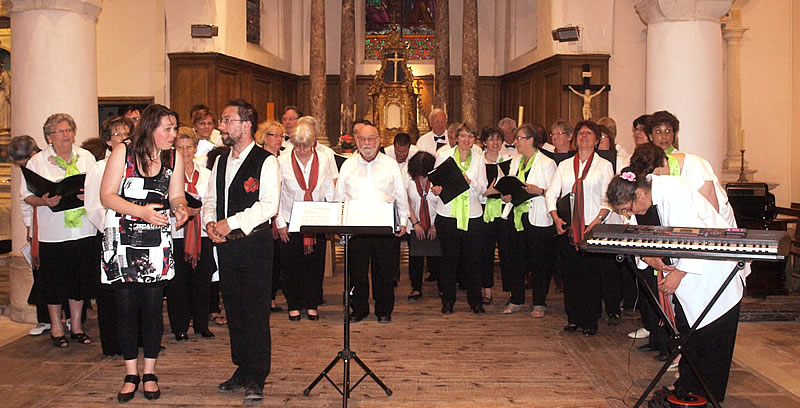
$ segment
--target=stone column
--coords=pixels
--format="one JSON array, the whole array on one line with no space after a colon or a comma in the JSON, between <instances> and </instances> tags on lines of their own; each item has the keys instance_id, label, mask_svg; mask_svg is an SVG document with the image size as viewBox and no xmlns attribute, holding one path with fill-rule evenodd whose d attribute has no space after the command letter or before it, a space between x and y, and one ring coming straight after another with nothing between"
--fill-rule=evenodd
<instances>
[{"instance_id":1,"label":"stone column","mask_svg":"<svg viewBox=\"0 0 800 408\"><path fill-rule=\"evenodd\" d=\"M478 27L477 4L477 0L464 0L463 7L463 22L462 73L462 121L468 123L477 131L478 121L478 71L479 67L478 60L478 38L477 33Z\"/></svg>"},{"instance_id":2,"label":"stone column","mask_svg":"<svg viewBox=\"0 0 800 408\"><path fill-rule=\"evenodd\" d=\"M638 0L634 7L647 25L646 100L645 111L650 113L660 110L668 110L680 120L680 130L678 134L680 150L700 155L710 162L715 171L719 174L725 153L724 116L722 50L720 19L730 8L732 0Z\"/></svg>"},{"instance_id":3,"label":"stone column","mask_svg":"<svg viewBox=\"0 0 800 408\"><path fill-rule=\"evenodd\" d=\"M2 4L11 20L11 39L14 52L11 60L12 84L12 135L28 134L35 138L41 148L45 145L42 128L45 119L52 113L65 112L74 116L77 126L76 143L98 136L96 45L96 22L102 7L102 0L3 0ZM32 282L31 269L17 252L11 259L10 278L10 316L12 320L32 323L36 321L35 309L26 303ZM12 248L16 253L26 242L26 231L21 222L18 195L12 195ZM22 174L16 169L12 173L12 192L18 192Z\"/></svg>"},{"instance_id":4,"label":"stone column","mask_svg":"<svg viewBox=\"0 0 800 408\"><path fill-rule=\"evenodd\" d=\"M320 123L320 133L317 140L324 145L331 146L326 132L327 128L326 113L327 106L326 83L326 51L325 28L325 0L311 0L310 37L310 89L311 115L315 117Z\"/></svg>"},{"instance_id":5,"label":"stone column","mask_svg":"<svg viewBox=\"0 0 800 408\"><path fill-rule=\"evenodd\" d=\"M343 133L349 133L353 122L353 109L356 101L355 88L355 23L354 0L342 0L341 44L340 61L340 90L342 109L342 114L340 120L340 125Z\"/></svg>"},{"instance_id":6,"label":"stone column","mask_svg":"<svg viewBox=\"0 0 800 408\"><path fill-rule=\"evenodd\" d=\"M741 90L741 54L740 45L744 33L749 28L742 25L741 16L741 10L748 0L734 0L731 10L723 20L722 34L726 42L727 59L726 63L727 77L727 153L723 165L723 174L721 178L727 181L734 181L738 179L741 168L741 149L744 149L745 135L742 125ZM744 168L747 179L752 181L755 170L750 170L745 160Z\"/></svg>"},{"instance_id":7,"label":"stone column","mask_svg":"<svg viewBox=\"0 0 800 408\"><path fill-rule=\"evenodd\" d=\"M434 77L435 81L434 86L434 106L445 110L449 97L450 67L449 34L449 0L439 0L436 2L435 17L436 31L435 36L434 61L435 65Z\"/></svg>"}]
</instances>

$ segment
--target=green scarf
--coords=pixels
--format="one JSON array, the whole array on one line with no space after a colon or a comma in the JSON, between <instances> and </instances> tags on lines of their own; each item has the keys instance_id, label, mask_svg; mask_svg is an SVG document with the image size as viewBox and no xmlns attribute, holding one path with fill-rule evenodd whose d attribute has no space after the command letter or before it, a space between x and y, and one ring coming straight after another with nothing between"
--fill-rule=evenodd
<instances>
[{"instance_id":1,"label":"green scarf","mask_svg":"<svg viewBox=\"0 0 800 408\"><path fill-rule=\"evenodd\" d=\"M677 158L671 154L667 154L669 173L672 176L680 176L681 174L681 167L679 162Z\"/></svg>"},{"instance_id":2,"label":"green scarf","mask_svg":"<svg viewBox=\"0 0 800 408\"><path fill-rule=\"evenodd\" d=\"M457 219L457 228L464 231L468 231L469 214L470 210L469 199L469 190L462 193L453 200L451 206L451 215ZM462 163L460 157L460 150L456 148L453 156L457 165L464 174L470 166L472 155L471 148L466 160Z\"/></svg>"},{"instance_id":3,"label":"green scarf","mask_svg":"<svg viewBox=\"0 0 800 408\"><path fill-rule=\"evenodd\" d=\"M68 228L80 228L82 225L82 221L81 217L88 215L82 206L81 208L68 210L64 211L64 226ZM80 174L80 171L77 166L77 155L72 154L69 163L57 155L51 156L58 165L61 168L65 170L65 178L68 177Z\"/></svg>"},{"instance_id":4,"label":"green scarf","mask_svg":"<svg viewBox=\"0 0 800 408\"><path fill-rule=\"evenodd\" d=\"M528 200L523 203L513 208L514 218L514 224L516 231L521 232L523 229L522 216L529 211L530 204L530 200ZM524 166L520 165L517 174L517 178L520 179L524 184L526 181L527 175L533 164L535 158L538 153L538 149L527 161Z\"/></svg>"},{"instance_id":5,"label":"green scarf","mask_svg":"<svg viewBox=\"0 0 800 408\"><path fill-rule=\"evenodd\" d=\"M485 205L483 220L487 223L493 222L494 220L502 215L502 200L499 198L487 198L486 207ZM498 158L498 164L504 162L503 158ZM498 178L500 177L498 172Z\"/></svg>"}]
</instances>

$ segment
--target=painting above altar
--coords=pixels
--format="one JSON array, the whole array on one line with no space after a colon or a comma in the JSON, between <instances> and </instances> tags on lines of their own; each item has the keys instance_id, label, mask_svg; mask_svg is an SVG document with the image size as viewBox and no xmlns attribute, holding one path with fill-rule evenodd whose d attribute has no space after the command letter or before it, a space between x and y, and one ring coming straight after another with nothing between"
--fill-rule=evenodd
<instances>
[{"instance_id":1,"label":"painting above altar","mask_svg":"<svg viewBox=\"0 0 800 408\"><path fill-rule=\"evenodd\" d=\"M399 27L403 40L408 46L407 60L423 60L432 59L435 42L435 24L434 20L436 0L365 0L366 5L365 22L365 59L381 59L380 51L384 48L393 27Z\"/></svg>"}]
</instances>

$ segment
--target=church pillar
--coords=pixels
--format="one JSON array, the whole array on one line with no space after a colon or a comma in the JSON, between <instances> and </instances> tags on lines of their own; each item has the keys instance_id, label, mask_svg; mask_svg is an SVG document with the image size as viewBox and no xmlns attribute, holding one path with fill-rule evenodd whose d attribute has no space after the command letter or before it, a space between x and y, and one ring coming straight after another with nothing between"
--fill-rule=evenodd
<instances>
[{"instance_id":1,"label":"church pillar","mask_svg":"<svg viewBox=\"0 0 800 408\"><path fill-rule=\"evenodd\" d=\"M317 140L324 145L331 146L326 132L327 128L326 113L327 106L326 83L326 52L325 29L325 0L311 0L310 37L310 85L311 115L315 117L320 123L320 133Z\"/></svg>"},{"instance_id":2,"label":"church pillar","mask_svg":"<svg viewBox=\"0 0 800 408\"><path fill-rule=\"evenodd\" d=\"M740 45L744 32L749 29L743 26L741 20L741 9L748 0L734 0L731 10L723 20L722 34L726 42L727 59L726 64L727 78L727 153L723 165L723 174L721 178L727 181L734 181L738 179L742 165L740 149L744 149L745 134L742 128L741 87L741 56ZM749 169L746 160L743 168L749 180L753 179L754 170Z\"/></svg>"},{"instance_id":3,"label":"church pillar","mask_svg":"<svg viewBox=\"0 0 800 408\"><path fill-rule=\"evenodd\" d=\"M102 6L102 0L2 0L11 21L11 42L14 53L11 59L11 71L13 75L11 96L13 135L27 134L35 138L40 148L45 146L42 125L49 115L58 112L66 112L73 116L77 124L76 144L80 145L82 141L98 136L96 40L96 21ZM11 257L10 276L10 317L13 321L36 323L35 309L26 303L33 280L30 268L18 252L26 242L26 230L21 221L20 203L18 197L22 174L17 168L12 170L12 249L15 254Z\"/></svg>"},{"instance_id":4,"label":"church pillar","mask_svg":"<svg viewBox=\"0 0 800 408\"><path fill-rule=\"evenodd\" d=\"M446 110L449 94L450 68L449 33L449 0L440 0L436 2L435 17L435 24L436 26L434 56L435 69L434 74L435 79L434 90L434 106Z\"/></svg>"},{"instance_id":5,"label":"church pillar","mask_svg":"<svg viewBox=\"0 0 800 408\"><path fill-rule=\"evenodd\" d=\"M463 22L462 75L462 121L470 124L477 133L478 129L478 108L477 104L478 94L478 39L477 32L478 28L477 7L477 0L464 0L463 7Z\"/></svg>"},{"instance_id":6,"label":"church pillar","mask_svg":"<svg viewBox=\"0 0 800 408\"><path fill-rule=\"evenodd\" d=\"M349 133L353 122L353 112L355 101L355 66L354 62L355 56L355 25L354 0L342 0L341 46L340 67L340 77L342 112L340 120L340 125L342 133Z\"/></svg>"},{"instance_id":7,"label":"church pillar","mask_svg":"<svg viewBox=\"0 0 800 408\"><path fill-rule=\"evenodd\" d=\"M720 18L730 9L732 0L639 0L634 7L647 25L646 82L646 113L667 109L681 121L678 136L680 150L700 155L710 162L715 171L719 174L725 151L722 50Z\"/></svg>"}]
</instances>

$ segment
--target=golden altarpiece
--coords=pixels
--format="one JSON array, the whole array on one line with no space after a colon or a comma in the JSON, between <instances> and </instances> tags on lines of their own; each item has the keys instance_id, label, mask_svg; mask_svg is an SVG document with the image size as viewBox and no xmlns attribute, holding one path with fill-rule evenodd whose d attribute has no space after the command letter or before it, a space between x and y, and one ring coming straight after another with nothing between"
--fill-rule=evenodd
<instances>
[{"instance_id":1,"label":"golden altarpiece","mask_svg":"<svg viewBox=\"0 0 800 408\"><path fill-rule=\"evenodd\" d=\"M393 142L394 136L398 133L408 133L415 141L419 130L427 129L428 125L424 115L419 106L419 89L415 87L414 77L411 69L407 64L407 47L398 29L390 33L380 53L381 67L376 73L368 88L369 102L369 108L365 117L375 124L379 132L382 146L390 146Z\"/></svg>"}]
</instances>

